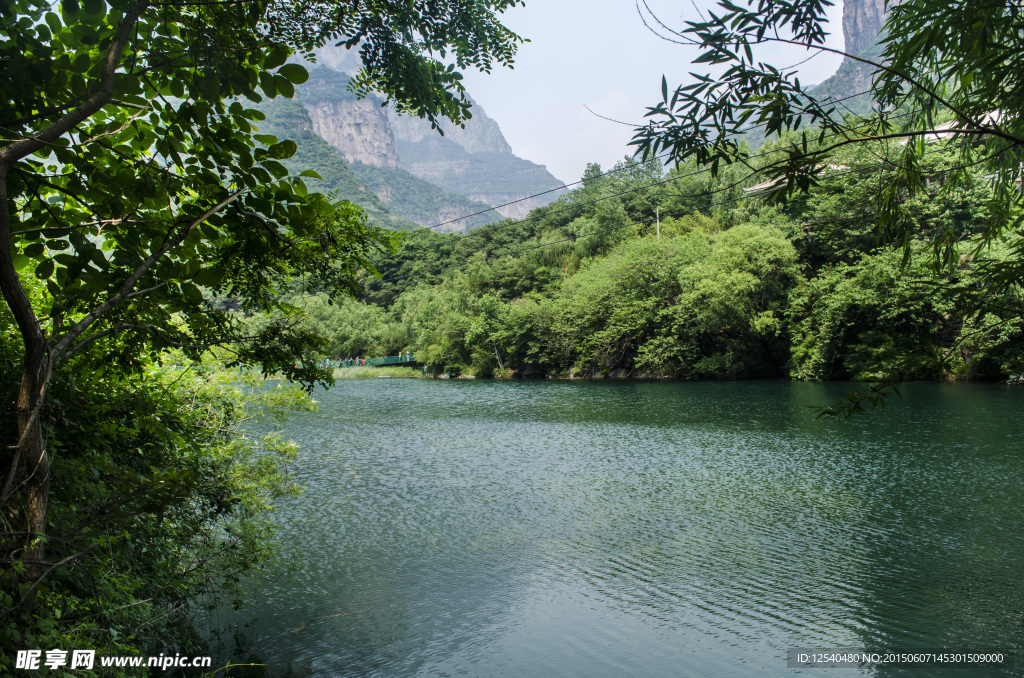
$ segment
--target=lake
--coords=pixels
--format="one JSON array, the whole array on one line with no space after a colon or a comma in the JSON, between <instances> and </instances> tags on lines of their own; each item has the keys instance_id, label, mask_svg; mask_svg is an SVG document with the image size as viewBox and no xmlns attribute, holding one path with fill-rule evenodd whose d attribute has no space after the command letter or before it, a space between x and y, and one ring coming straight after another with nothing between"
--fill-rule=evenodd
<instances>
[{"instance_id":1,"label":"lake","mask_svg":"<svg viewBox=\"0 0 1024 678\"><path fill-rule=\"evenodd\" d=\"M293 417L284 433L302 446L292 476L306 487L304 495L279 502L280 537L303 565L294 577L267 582L258 595L244 633L272 676L604 676L955 675L1021 675L1020 668L786 668L787 649L1016 651L1024 640L1024 388L1000 385L912 384L880 410L844 421L816 420L808 406L826 404L838 385L768 382L520 382L373 379L342 381L328 392L314 392L321 411Z\"/></svg>"}]
</instances>

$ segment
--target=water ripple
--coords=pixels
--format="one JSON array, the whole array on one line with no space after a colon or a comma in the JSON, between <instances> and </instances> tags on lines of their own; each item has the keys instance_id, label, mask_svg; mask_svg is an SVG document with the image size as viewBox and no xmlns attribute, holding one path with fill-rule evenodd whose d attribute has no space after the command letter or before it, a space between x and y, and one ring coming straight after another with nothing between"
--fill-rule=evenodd
<instances>
[{"instance_id":1,"label":"water ripple","mask_svg":"<svg viewBox=\"0 0 1024 678\"><path fill-rule=\"evenodd\" d=\"M776 383L509 383L372 380L345 382L318 396L321 412L296 418L284 431L302 445L294 475L307 489L302 497L281 503L279 533L304 565L300 572L262 588L249 641L274 674L321 676L463 676L782 675L787 647L1018 649L1024 639L1024 587L1018 574L1024 550L1024 524L1020 504L1024 391L980 386L914 385L885 410L843 425L813 420L805 406L826 401L826 386Z\"/></svg>"}]
</instances>

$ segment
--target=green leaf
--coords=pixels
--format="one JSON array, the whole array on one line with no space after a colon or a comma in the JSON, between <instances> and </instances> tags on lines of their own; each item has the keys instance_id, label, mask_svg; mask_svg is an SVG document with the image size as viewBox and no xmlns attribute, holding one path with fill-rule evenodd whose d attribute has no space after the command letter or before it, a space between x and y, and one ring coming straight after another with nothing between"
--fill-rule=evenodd
<instances>
[{"instance_id":1,"label":"green leaf","mask_svg":"<svg viewBox=\"0 0 1024 678\"><path fill-rule=\"evenodd\" d=\"M203 295L200 289L194 284L190 282L182 282L180 285L182 291L189 302L195 304L200 303L203 299Z\"/></svg>"},{"instance_id":2,"label":"green leaf","mask_svg":"<svg viewBox=\"0 0 1024 678\"><path fill-rule=\"evenodd\" d=\"M289 173L287 169L280 163L274 160L266 160L260 163L276 177L274 178L280 179L286 177Z\"/></svg>"},{"instance_id":3,"label":"green leaf","mask_svg":"<svg viewBox=\"0 0 1024 678\"><path fill-rule=\"evenodd\" d=\"M270 157L278 159L285 159L293 157L297 150L297 144L292 140L286 139L271 146L267 149Z\"/></svg>"},{"instance_id":4,"label":"green leaf","mask_svg":"<svg viewBox=\"0 0 1024 678\"><path fill-rule=\"evenodd\" d=\"M53 275L55 266L53 259L47 259L43 261L36 267L35 272L36 277L40 279L48 279Z\"/></svg>"},{"instance_id":5,"label":"green leaf","mask_svg":"<svg viewBox=\"0 0 1024 678\"><path fill-rule=\"evenodd\" d=\"M284 77L293 84L303 84L308 80L309 76L307 69L300 65L295 63L289 63L282 66L276 73Z\"/></svg>"},{"instance_id":6,"label":"green leaf","mask_svg":"<svg viewBox=\"0 0 1024 678\"><path fill-rule=\"evenodd\" d=\"M266 70L271 70L280 66L287 60L289 54L289 50L287 46L278 42L269 49L263 65Z\"/></svg>"},{"instance_id":7,"label":"green leaf","mask_svg":"<svg viewBox=\"0 0 1024 678\"><path fill-rule=\"evenodd\" d=\"M260 86L266 95L272 98L276 96L277 90L275 80L272 74L267 72L261 72L259 75L259 80Z\"/></svg>"},{"instance_id":8,"label":"green leaf","mask_svg":"<svg viewBox=\"0 0 1024 678\"><path fill-rule=\"evenodd\" d=\"M211 288L216 287L220 284L224 277L225 273L222 268L215 266L206 266L198 271L192 279L196 284Z\"/></svg>"},{"instance_id":9,"label":"green leaf","mask_svg":"<svg viewBox=\"0 0 1024 678\"><path fill-rule=\"evenodd\" d=\"M76 73L85 73L91 65L92 61L89 54L86 52L78 55L74 60L72 67L72 71Z\"/></svg>"},{"instance_id":10,"label":"green leaf","mask_svg":"<svg viewBox=\"0 0 1024 678\"><path fill-rule=\"evenodd\" d=\"M286 98L293 98L295 94L294 86L288 79L280 76L275 76L275 85L280 95Z\"/></svg>"},{"instance_id":11,"label":"green leaf","mask_svg":"<svg viewBox=\"0 0 1024 678\"><path fill-rule=\"evenodd\" d=\"M44 16L44 20L49 27L53 34L57 34L63 27L59 16L52 12L47 12Z\"/></svg>"},{"instance_id":12,"label":"green leaf","mask_svg":"<svg viewBox=\"0 0 1024 678\"><path fill-rule=\"evenodd\" d=\"M24 248L23 253L26 256L35 259L42 255L45 250L44 244L40 242L34 242Z\"/></svg>"},{"instance_id":13,"label":"green leaf","mask_svg":"<svg viewBox=\"0 0 1024 678\"><path fill-rule=\"evenodd\" d=\"M202 269L202 261L197 257L195 257L184 263L181 275L185 277L192 277Z\"/></svg>"},{"instance_id":14,"label":"green leaf","mask_svg":"<svg viewBox=\"0 0 1024 678\"><path fill-rule=\"evenodd\" d=\"M307 177L314 178L319 180L323 180L322 176L320 176L317 172L313 170L308 169L303 171L298 175L301 177Z\"/></svg>"}]
</instances>

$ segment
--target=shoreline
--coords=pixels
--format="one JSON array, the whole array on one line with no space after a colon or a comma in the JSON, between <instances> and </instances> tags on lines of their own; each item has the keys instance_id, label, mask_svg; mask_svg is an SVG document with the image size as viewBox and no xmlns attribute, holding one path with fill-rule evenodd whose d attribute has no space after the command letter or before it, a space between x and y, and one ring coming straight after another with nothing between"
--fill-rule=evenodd
<instances>
[{"instance_id":1,"label":"shoreline","mask_svg":"<svg viewBox=\"0 0 1024 678\"><path fill-rule=\"evenodd\" d=\"M583 375L570 373L563 375L533 374L518 375L506 370L506 374L489 376L467 375L451 376L447 374L436 375L423 373L421 368L401 366L334 368L334 378L338 380L346 379L401 378L440 380L483 380L506 381L617 381L628 382L683 381L731 382L762 381L775 381L786 382L801 381L782 377L728 377L705 379L692 379L667 375L655 375L650 373L632 374L613 373L606 375ZM1018 381L1000 379L982 380L934 379L932 380L911 380L900 382L901 384L924 383L997 383L1012 385L1024 385ZM866 381L843 381L843 383L853 383L866 384L873 383ZM828 383L807 381L806 383Z\"/></svg>"}]
</instances>

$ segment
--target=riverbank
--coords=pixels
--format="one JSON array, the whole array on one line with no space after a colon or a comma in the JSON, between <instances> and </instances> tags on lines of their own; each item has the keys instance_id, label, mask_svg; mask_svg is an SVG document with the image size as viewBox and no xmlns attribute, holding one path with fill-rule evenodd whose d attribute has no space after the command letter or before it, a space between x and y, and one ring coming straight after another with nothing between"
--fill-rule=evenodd
<instances>
[{"instance_id":1,"label":"riverbank","mask_svg":"<svg viewBox=\"0 0 1024 678\"><path fill-rule=\"evenodd\" d=\"M679 381L753 381L764 380L785 382L790 380L781 377L753 378L724 377L716 379L689 379L675 376L644 372L631 372L620 368L607 373L575 372L571 371L565 374L548 374L538 370L528 370L516 372L508 369L501 373L487 376L471 375L464 374L458 375L424 373L421 367L397 366L388 366L376 367L360 366L333 369L334 379L368 379L384 377L391 378L477 380L511 381L520 380L580 381L660 381L664 382ZM998 383L1004 380L968 380L937 379L933 380L912 380L904 383ZM1024 378L1011 379L1003 382L1012 385L1024 385Z\"/></svg>"},{"instance_id":2,"label":"riverbank","mask_svg":"<svg viewBox=\"0 0 1024 678\"><path fill-rule=\"evenodd\" d=\"M409 378L428 378L430 375L424 375L421 368L416 368L408 366L383 366L377 367L360 366L354 367L335 368L333 373L335 379L353 379L382 377Z\"/></svg>"}]
</instances>

